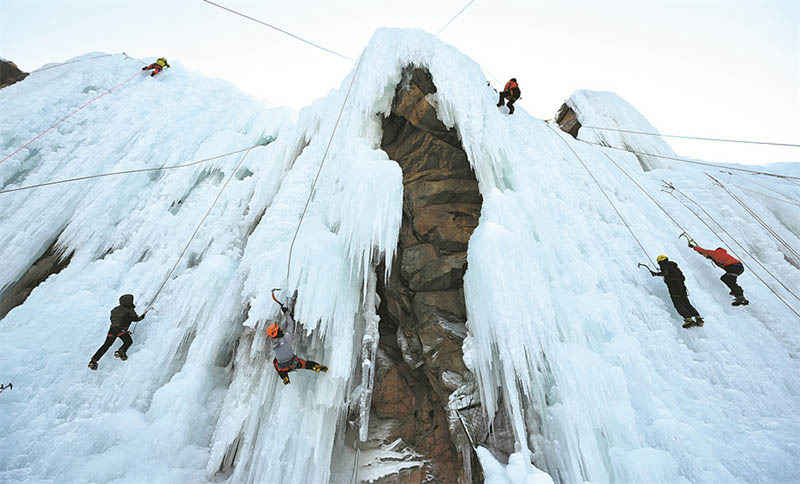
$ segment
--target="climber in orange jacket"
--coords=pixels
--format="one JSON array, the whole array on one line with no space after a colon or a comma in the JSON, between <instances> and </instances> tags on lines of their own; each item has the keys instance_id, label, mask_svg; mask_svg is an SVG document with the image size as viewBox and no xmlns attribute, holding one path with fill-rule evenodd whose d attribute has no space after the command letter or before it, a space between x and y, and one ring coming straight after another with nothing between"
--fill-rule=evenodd
<instances>
[{"instance_id":1,"label":"climber in orange jacket","mask_svg":"<svg viewBox=\"0 0 800 484\"><path fill-rule=\"evenodd\" d=\"M168 63L166 59L163 57L156 60L158 61L142 68L142 70L153 70L150 77L153 77L160 73L164 67L170 68L171 67Z\"/></svg>"},{"instance_id":2,"label":"climber in orange jacket","mask_svg":"<svg viewBox=\"0 0 800 484\"><path fill-rule=\"evenodd\" d=\"M500 107L504 105L504 100L508 99L507 105L509 109L509 114L513 114L515 109L513 105L521 96L521 92L517 83L516 78L511 78L505 86L504 90L499 93L499 101L497 106Z\"/></svg>"},{"instance_id":3,"label":"climber in orange jacket","mask_svg":"<svg viewBox=\"0 0 800 484\"><path fill-rule=\"evenodd\" d=\"M725 270L725 274L719 279L730 289L730 295L734 296L733 306L746 305L750 302L743 296L743 290L737 283L737 277L743 273L744 267L740 261L732 256L723 248L719 247L714 250L708 250L698 246L693 240L689 239L689 247L711 260L719 267Z\"/></svg>"}]
</instances>

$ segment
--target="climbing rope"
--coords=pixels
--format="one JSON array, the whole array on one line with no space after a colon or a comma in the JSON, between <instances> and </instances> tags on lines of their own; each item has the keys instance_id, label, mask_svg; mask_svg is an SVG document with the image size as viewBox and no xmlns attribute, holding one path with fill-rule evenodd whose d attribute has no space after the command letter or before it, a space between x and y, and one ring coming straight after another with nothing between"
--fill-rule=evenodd
<instances>
[{"instance_id":1,"label":"climbing rope","mask_svg":"<svg viewBox=\"0 0 800 484\"><path fill-rule=\"evenodd\" d=\"M628 152L634 154L653 157L673 160L686 163L715 167L727 170L732 170L774 177L784 179L791 181L796 180L800 180L800 177L794 176L777 174L768 172L739 168L718 164L676 157L647 153L625 148L621 148L593 142L585 140L580 140L586 143L605 148Z\"/></svg>"},{"instance_id":2,"label":"climbing rope","mask_svg":"<svg viewBox=\"0 0 800 484\"><path fill-rule=\"evenodd\" d=\"M800 297L791 290L770 271L741 244L718 222L700 205L690 197L675 187L671 183L661 180L665 185L665 191L679 202L706 226L728 249L731 254L741 261L742 260L723 239L716 230L709 225L707 221L672 192L676 192L690 201L696 206L712 221L745 253L788 292L800 301ZM800 315L786 300L764 281L762 277L743 261L741 263L763 283L791 312L800 318Z\"/></svg>"},{"instance_id":3,"label":"climbing rope","mask_svg":"<svg viewBox=\"0 0 800 484\"><path fill-rule=\"evenodd\" d=\"M84 176L73 178L42 183L38 184L8 189L0 190L0 194L33 189L53 185L73 182L96 178L136 173L158 171L162 171L193 166L202 163L247 151L260 145L255 145L248 148L231 152L216 156L183 164L154 168L147 168L126 170L101 174Z\"/></svg>"},{"instance_id":4,"label":"climbing rope","mask_svg":"<svg viewBox=\"0 0 800 484\"><path fill-rule=\"evenodd\" d=\"M800 202L797 202L789 200L779 198L769 195L753 190L748 189L739 185L733 185L741 190L764 197L768 198L785 203L795 205L800 207Z\"/></svg>"},{"instance_id":5,"label":"climbing rope","mask_svg":"<svg viewBox=\"0 0 800 484\"><path fill-rule=\"evenodd\" d=\"M558 134L552 126L548 123L547 125L562 142L564 142L581 164L601 191L606 199L612 207L637 243L649 261L653 260L648 253L639 239L635 234L621 213L588 167L569 143Z\"/></svg>"},{"instance_id":6,"label":"climbing rope","mask_svg":"<svg viewBox=\"0 0 800 484\"><path fill-rule=\"evenodd\" d=\"M735 176L757 186L767 190L782 197L787 200L791 203L800 204L800 200L795 199L769 187L737 173L731 172L727 172L730 176Z\"/></svg>"},{"instance_id":7,"label":"climbing rope","mask_svg":"<svg viewBox=\"0 0 800 484\"><path fill-rule=\"evenodd\" d=\"M365 54L362 54L359 59L347 90L346 95L341 107L330 137L325 150L318 170L314 179L308 196L290 245L287 265L286 282L286 287L289 287L289 279L293 249L299 231L312 197L323 166L327 158L328 153L348 100L355 80L359 72Z\"/></svg>"},{"instance_id":8,"label":"climbing rope","mask_svg":"<svg viewBox=\"0 0 800 484\"><path fill-rule=\"evenodd\" d=\"M438 37L444 29L448 26L459 16L474 2L474 0L470 0L464 7L445 24L434 36Z\"/></svg>"},{"instance_id":9,"label":"climbing rope","mask_svg":"<svg viewBox=\"0 0 800 484\"><path fill-rule=\"evenodd\" d=\"M580 127L591 129L605 131L612 131L664 137L710 141L740 143L764 145L794 147L800 147L800 144L756 141L746 140L703 137L680 135L673 135L640 131L615 128L588 126L589 125L583 125Z\"/></svg>"},{"instance_id":10,"label":"climbing rope","mask_svg":"<svg viewBox=\"0 0 800 484\"><path fill-rule=\"evenodd\" d=\"M129 82L135 77L141 73L137 71L136 73L124 81L90 100L69 114L52 125L34 138L29 141L9 155L2 159L0 163L4 162L16 154L23 149L27 147L43 136L48 132L72 116L106 95L118 89Z\"/></svg>"},{"instance_id":11,"label":"climbing rope","mask_svg":"<svg viewBox=\"0 0 800 484\"><path fill-rule=\"evenodd\" d=\"M602 152L606 158L610 161L633 183L674 223L683 233L687 233L687 230L657 201L625 170L614 160L610 156L604 152Z\"/></svg>"},{"instance_id":12,"label":"climbing rope","mask_svg":"<svg viewBox=\"0 0 800 484\"><path fill-rule=\"evenodd\" d=\"M773 229L759 216L737 196L727 189L727 187L714 177L706 173L705 173L714 183L716 185L720 187L750 215L770 234L781 244L800 262L800 254L792 247Z\"/></svg>"},{"instance_id":13,"label":"climbing rope","mask_svg":"<svg viewBox=\"0 0 800 484\"><path fill-rule=\"evenodd\" d=\"M40 68L35 70L30 73L32 76L32 74L47 70L65 65L83 61L101 58L111 56L116 54L106 54L92 57L84 59L77 59L45 67Z\"/></svg>"},{"instance_id":14,"label":"climbing rope","mask_svg":"<svg viewBox=\"0 0 800 484\"><path fill-rule=\"evenodd\" d=\"M330 49L321 46L282 29L234 10L208 0L202 0L204 2L258 23L278 31L289 36L307 44L342 58L353 61L354 59L338 53Z\"/></svg>"},{"instance_id":15,"label":"climbing rope","mask_svg":"<svg viewBox=\"0 0 800 484\"><path fill-rule=\"evenodd\" d=\"M253 147L247 149L237 165L231 173L224 184L219 191L216 197L198 224L196 228L175 262L173 266L158 289L150 300L145 309L145 313L152 307L154 302L161 292L177 267L183 256L199 231L199 230L210 213L213 209L231 180L238 170ZM135 323L131 333L134 334L137 323Z\"/></svg>"}]
</instances>

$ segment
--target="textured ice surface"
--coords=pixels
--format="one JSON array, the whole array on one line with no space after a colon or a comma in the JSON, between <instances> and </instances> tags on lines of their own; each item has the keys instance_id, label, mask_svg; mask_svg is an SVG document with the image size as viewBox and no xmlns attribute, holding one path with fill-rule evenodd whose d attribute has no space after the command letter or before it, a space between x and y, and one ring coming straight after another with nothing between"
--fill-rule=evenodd
<instances>
[{"instance_id":1,"label":"textured ice surface","mask_svg":"<svg viewBox=\"0 0 800 484\"><path fill-rule=\"evenodd\" d=\"M465 288L470 333L465 358L477 376L483 405L493 413L502 392L517 437L517 451L504 467L482 451L481 459L493 483L539 476L530 459L560 482L789 482L800 473L800 338L797 318L748 272L739 279L752 305L734 309L716 267L688 249L675 228L597 148L575 140L519 109L511 116L498 107L477 63L422 31L381 29L364 52L361 68L344 79L340 88L301 111L293 125L284 111L267 108L219 80L202 79L176 64L156 78L141 76L84 110L0 166L0 186L8 188L79 175L189 161L243 148L275 136L278 140L250 152L135 335L125 364L107 354L96 373L84 367L106 334L108 313L121 293L135 293L140 309L149 301L242 154L180 170L106 178L0 196L0 288L13 284L53 240L76 252L68 267L36 288L25 303L0 320L0 379L14 381L14 390L0 395L0 482L324 482L330 477L332 449L339 444L359 386L365 323L374 314L375 294L368 275L382 258L391 270L402 211L401 169L380 150L381 116L388 113L403 68L409 64L428 68L438 89L435 99L442 121L457 130L485 197L480 222L470 242ZM0 154L4 157L87 100L132 75L141 65L119 55L45 70L0 92ZM714 248L721 242L679 203L660 192L660 178L668 179L702 204L790 287L800 287L800 270L769 235L694 166L672 164L646 172L633 154L606 151L686 226L697 242ZM567 145L579 153L653 256L665 252L683 268L693 303L707 320L704 328L683 330L662 282L635 265L647 260ZM330 373L294 372L287 387L277 379L263 328L278 310L269 293L276 286L284 298L299 288L297 355L329 365ZM798 212L792 205L744 192L740 196L794 247L800 246ZM613 126L652 130L641 115L614 95L573 105L583 113L595 108ZM287 252L353 75L353 87L296 242L287 281ZM757 178L764 185L798 199L798 187L785 181ZM800 176L798 163L769 168ZM635 145L663 153L670 147Z\"/></svg>"}]
</instances>

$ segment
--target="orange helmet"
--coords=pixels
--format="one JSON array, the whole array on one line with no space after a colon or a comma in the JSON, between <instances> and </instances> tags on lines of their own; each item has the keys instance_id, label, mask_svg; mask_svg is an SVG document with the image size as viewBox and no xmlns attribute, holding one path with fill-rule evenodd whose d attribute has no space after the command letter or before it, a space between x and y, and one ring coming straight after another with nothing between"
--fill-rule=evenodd
<instances>
[{"instance_id":1,"label":"orange helmet","mask_svg":"<svg viewBox=\"0 0 800 484\"><path fill-rule=\"evenodd\" d=\"M273 323L267 326L267 335L271 338L275 338L277 337L280 330L279 324L275 323Z\"/></svg>"}]
</instances>

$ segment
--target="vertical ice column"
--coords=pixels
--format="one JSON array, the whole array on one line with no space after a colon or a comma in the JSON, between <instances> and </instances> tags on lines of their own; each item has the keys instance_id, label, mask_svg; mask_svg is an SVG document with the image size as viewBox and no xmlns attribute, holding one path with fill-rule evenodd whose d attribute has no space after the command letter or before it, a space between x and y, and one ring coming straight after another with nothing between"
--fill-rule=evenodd
<instances>
[{"instance_id":1,"label":"vertical ice column","mask_svg":"<svg viewBox=\"0 0 800 484\"><path fill-rule=\"evenodd\" d=\"M379 338L379 331L378 327L380 318L377 314L377 308L380 302L376 292L376 275L374 270L368 272L365 300L365 328L362 340L362 370L359 423L359 441L366 441L369 427L369 413L374 385L375 360Z\"/></svg>"}]
</instances>

